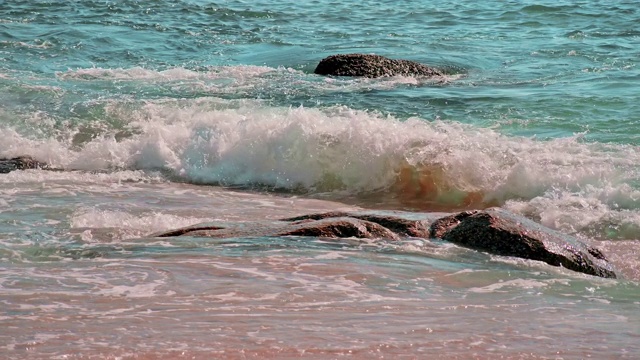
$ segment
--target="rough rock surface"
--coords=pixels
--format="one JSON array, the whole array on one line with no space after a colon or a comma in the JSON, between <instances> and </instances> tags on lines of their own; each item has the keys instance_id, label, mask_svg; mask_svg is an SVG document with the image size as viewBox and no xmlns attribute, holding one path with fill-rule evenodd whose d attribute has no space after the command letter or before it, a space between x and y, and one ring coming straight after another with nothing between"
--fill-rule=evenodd
<instances>
[{"instance_id":1,"label":"rough rock surface","mask_svg":"<svg viewBox=\"0 0 640 360\"><path fill-rule=\"evenodd\" d=\"M15 170L33 169L42 168L47 168L47 165L43 163L36 160L29 156L19 156L21 157L9 158L0 158L0 173L8 173Z\"/></svg>"},{"instance_id":2,"label":"rough rock surface","mask_svg":"<svg viewBox=\"0 0 640 360\"><path fill-rule=\"evenodd\" d=\"M481 211L468 211L452 215L438 220L432 224L431 236L439 238L466 247L498 255L518 257L528 259L542 261L555 266L562 266L568 269L600 277L615 278L616 274L604 256L599 250L585 244L573 237L542 226L528 219L508 212L499 208L493 208Z\"/></svg>"},{"instance_id":3,"label":"rough rock surface","mask_svg":"<svg viewBox=\"0 0 640 360\"><path fill-rule=\"evenodd\" d=\"M341 54L327 57L320 61L314 72L321 75L346 76L367 77L372 78L401 75L404 76L426 76L430 77L444 74L440 71L416 62L405 60L397 60L384 57L379 55L359 54Z\"/></svg>"},{"instance_id":4,"label":"rough rock surface","mask_svg":"<svg viewBox=\"0 0 640 360\"><path fill-rule=\"evenodd\" d=\"M414 213L394 211L361 211L359 212L333 212L305 215L293 218L283 219L283 221L298 222L324 219L342 217L349 217L378 224L394 232L401 236L405 236L428 238L430 234L430 227L431 223L440 218L439 214L433 213Z\"/></svg>"},{"instance_id":5,"label":"rough rock surface","mask_svg":"<svg viewBox=\"0 0 640 360\"><path fill-rule=\"evenodd\" d=\"M327 238L346 238L350 237L361 238L382 238L392 240L398 240L399 236L390 230L379 224L372 222L350 217L339 217L335 218L331 218L316 220L293 222L283 231L278 232L278 236L309 236Z\"/></svg>"},{"instance_id":6,"label":"rough rock surface","mask_svg":"<svg viewBox=\"0 0 640 360\"><path fill-rule=\"evenodd\" d=\"M306 236L326 238L356 238L379 239L395 241L405 237L438 238L469 248L497 255L517 257L545 262L549 264L596 276L612 278L616 277L614 270L600 251L583 243L575 238L544 227L532 221L499 208L493 208L480 211L468 211L455 214L427 213L417 213L394 211L376 211L332 212L306 215L274 221L234 223L207 223L151 235L153 237L194 236L222 238L239 237L286 236Z\"/></svg>"},{"instance_id":7,"label":"rough rock surface","mask_svg":"<svg viewBox=\"0 0 640 360\"><path fill-rule=\"evenodd\" d=\"M217 238L244 237L273 236L305 236L327 238L358 238L398 240L399 236L392 231L376 223L351 217L329 217L331 218L314 220L308 219L290 222L281 221L271 222L227 223L211 223L201 224L151 235L153 237L190 236L212 237Z\"/></svg>"}]
</instances>

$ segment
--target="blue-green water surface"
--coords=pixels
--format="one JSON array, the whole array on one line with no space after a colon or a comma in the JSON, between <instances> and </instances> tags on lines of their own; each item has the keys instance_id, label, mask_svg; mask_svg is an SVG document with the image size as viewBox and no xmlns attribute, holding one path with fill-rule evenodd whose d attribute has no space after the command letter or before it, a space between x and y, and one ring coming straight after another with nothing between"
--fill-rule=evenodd
<instances>
[{"instance_id":1,"label":"blue-green water surface","mask_svg":"<svg viewBox=\"0 0 640 360\"><path fill-rule=\"evenodd\" d=\"M583 131L589 140L637 145L638 127L638 22L640 16L635 1L546 1L533 3L518 1L487 1L479 4L456 1L398 3L390 2L342 2L318 1L293 4L274 1L249 2L235 1L153 1L71 1L67 2L31 1L27 3L7 2L2 4L0 47L3 60L0 67L6 76L17 76L24 82L45 81L73 91L77 84L61 81L55 74L78 69L129 69L138 67L159 71L178 67L203 72L210 67L248 65L291 68L300 71L295 79L277 79L267 88L253 88L246 96L263 98L278 106L325 106L339 103L353 108L389 112L401 118L418 116L426 120L442 118L483 126L492 126L509 133L547 137L565 137ZM328 55L351 52L373 53L423 62L464 77L444 86L402 86L389 90L319 94L295 83L310 74L319 60ZM133 89L137 96L197 97L205 94L145 91ZM95 99L96 94L82 88L80 95ZM10 86L15 81L2 81L6 91L13 92ZM114 97L118 89L99 89ZM30 94L22 94L22 101L30 101ZM236 92L224 97L239 97Z\"/></svg>"},{"instance_id":2,"label":"blue-green water surface","mask_svg":"<svg viewBox=\"0 0 640 360\"><path fill-rule=\"evenodd\" d=\"M56 171L28 170L0 175L0 358L59 359L364 358L636 358L640 352L640 74L640 8L635 1L327 1L96 1L0 1L0 158L30 155ZM535 262L483 254L432 239L405 238L397 243L294 238L149 238L148 234L203 222L274 220L306 213L361 208L448 212L496 205L599 247L617 269L620 279L600 279ZM445 76L366 79L317 76L312 72L321 58L338 53L369 53L416 61L444 70Z\"/></svg>"}]
</instances>

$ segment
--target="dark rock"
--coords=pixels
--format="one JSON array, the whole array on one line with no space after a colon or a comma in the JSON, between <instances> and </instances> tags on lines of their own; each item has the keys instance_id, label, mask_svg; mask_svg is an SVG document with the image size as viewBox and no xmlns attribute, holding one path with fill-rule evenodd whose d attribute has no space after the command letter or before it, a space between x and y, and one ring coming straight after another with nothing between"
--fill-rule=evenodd
<instances>
[{"instance_id":1,"label":"dark rock","mask_svg":"<svg viewBox=\"0 0 640 360\"><path fill-rule=\"evenodd\" d=\"M281 219L281 221L292 222L306 222L324 219L328 218L345 217L350 216L351 213L336 211L337 212L330 212L311 214L303 215L295 217L289 218Z\"/></svg>"},{"instance_id":2,"label":"dark rock","mask_svg":"<svg viewBox=\"0 0 640 360\"><path fill-rule=\"evenodd\" d=\"M476 211L465 211L463 212L447 216L440 218L433 222L430 228L430 232L429 237L434 238L440 238L442 239L446 232L450 230L454 227L460 224L462 220L478 212Z\"/></svg>"},{"instance_id":3,"label":"dark rock","mask_svg":"<svg viewBox=\"0 0 640 360\"><path fill-rule=\"evenodd\" d=\"M46 164L38 161L29 156L19 156L21 157L9 158L0 158L0 173L8 173L15 170L34 169L47 168Z\"/></svg>"},{"instance_id":4,"label":"dark rock","mask_svg":"<svg viewBox=\"0 0 640 360\"><path fill-rule=\"evenodd\" d=\"M392 240L398 240L404 237L438 238L469 248L493 254L542 261L555 266L561 266L579 272L602 277L615 278L616 274L602 253L598 250L583 243L575 238L544 227L530 220L498 208L492 208L481 211L467 211L455 214L427 213L416 213L396 211L375 211L331 212L306 215L274 221L207 223L151 235L153 237L188 236L223 238L242 237L301 236L318 237L327 239L346 238L358 238Z\"/></svg>"},{"instance_id":5,"label":"dark rock","mask_svg":"<svg viewBox=\"0 0 640 360\"><path fill-rule=\"evenodd\" d=\"M359 54L343 54L330 56L321 60L314 72L321 75L346 76L353 76L375 78L379 77L400 75L405 76L425 76L429 77L443 75L442 71L411 61L390 59L379 55Z\"/></svg>"},{"instance_id":6,"label":"dark rock","mask_svg":"<svg viewBox=\"0 0 640 360\"><path fill-rule=\"evenodd\" d=\"M340 217L350 217L378 224L402 236L406 236L426 238L430 237L430 224L439 218L442 214L416 213L393 211L359 211L357 212L333 212L305 215L297 217L285 219L282 221L300 222Z\"/></svg>"},{"instance_id":7,"label":"dark rock","mask_svg":"<svg viewBox=\"0 0 640 360\"><path fill-rule=\"evenodd\" d=\"M182 236L197 233L220 230L225 228L218 226L209 226L200 224L192 226L183 228L176 229L152 235L154 237L167 237Z\"/></svg>"},{"instance_id":8,"label":"dark rock","mask_svg":"<svg viewBox=\"0 0 640 360\"><path fill-rule=\"evenodd\" d=\"M283 224L278 222L214 222L210 223L204 223L168 231L152 234L151 237L163 237L186 236L201 237L222 238L245 237L272 236L276 236L278 230L282 229Z\"/></svg>"},{"instance_id":9,"label":"dark rock","mask_svg":"<svg viewBox=\"0 0 640 360\"><path fill-rule=\"evenodd\" d=\"M292 223L286 228L279 232L276 236L309 236L325 238L350 238L350 237L371 239L380 238L391 240L398 240L399 236L390 230L374 222L367 221L349 217L338 217L318 220L300 221Z\"/></svg>"},{"instance_id":10,"label":"dark rock","mask_svg":"<svg viewBox=\"0 0 640 360\"><path fill-rule=\"evenodd\" d=\"M151 237L162 237L185 236L208 237L216 238L278 236L305 236L327 238L357 238L378 239L383 238L391 240L398 240L398 235L386 228L376 223L349 217L331 217L331 218L315 220L309 219L292 222L276 221L276 222L212 223L201 224L160 233L152 234Z\"/></svg>"},{"instance_id":11,"label":"dark rock","mask_svg":"<svg viewBox=\"0 0 640 360\"><path fill-rule=\"evenodd\" d=\"M554 266L562 266L568 269L592 275L608 278L615 278L616 274L602 253L598 250L583 243L575 238L544 227L530 220L508 212L499 208L492 208L481 211L468 211L452 215L438 220L431 226L431 235L462 246L503 256L510 256L541 261Z\"/></svg>"}]
</instances>

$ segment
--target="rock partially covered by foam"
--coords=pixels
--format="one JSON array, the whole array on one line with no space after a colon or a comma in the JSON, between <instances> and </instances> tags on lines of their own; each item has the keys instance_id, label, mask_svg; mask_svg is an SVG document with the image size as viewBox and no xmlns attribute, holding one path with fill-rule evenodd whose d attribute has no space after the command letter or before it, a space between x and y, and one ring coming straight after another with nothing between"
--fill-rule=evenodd
<instances>
[{"instance_id":1,"label":"rock partially covered by foam","mask_svg":"<svg viewBox=\"0 0 640 360\"><path fill-rule=\"evenodd\" d=\"M236 223L226 222L202 224L151 235L155 237L190 236L224 238L237 237L304 236L328 239L353 238L393 241L408 237L439 238L469 248L493 254L542 261L548 264L565 268L591 275L610 278L616 278L614 270L600 251L583 243L575 238L544 227L530 220L498 208L493 208L481 211L468 211L456 214L418 213L395 211L376 211L332 212L306 215L269 222L248 222Z\"/></svg>"},{"instance_id":2,"label":"rock partially covered by foam","mask_svg":"<svg viewBox=\"0 0 640 360\"><path fill-rule=\"evenodd\" d=\"M314 72L321 75L346 76L375 78L389 76L424 76L429 77L443 75L441 71L413 61L391 59L379 55L361 54L340 54L330 56L320 61Z\"/></svg>"},{"instance_id":3,"label":"rock partially covered by foam","mask_svg":"<svg viewBox=\"0 0 640 360\"><path fill-rule=\"evenodd\" d=\"M221 223L209 223L201 224L151 235L153 237L189 236L220 238L243 237L271 237L296 236L317 237L327 239L349 238L372 239L382 239L395 240L399 239L398 234L377 223L346 216L339 216L314 220L308 219L295 221L249 222L235 223L231 222Z\"/></svg>"},{"instance_id":4,"label":"rock partially covered by foam","mask_svg":"<svg viewBox=\"0 0 640 360\"><path fill-rule=\"evenodd\" d=\"M526 218L511 213L499 208L492 208L481 211L467 211L442 218L433 223L431 229L431 236L443 239L461 246L497 255L509 256L541 261L554 266L561 266L579 272L607 278L615 278L616 274L602 253L597 249L587 245L573 237L542 226Z\"/></svg>"},{"instance_id":5,"label":"rock partially covered by foam","mask_svg":"<svg viewBox=\"0 0 640 360\"><path fill-rule=\"evenodd\" d=\"M357 211L353 212L332 212L304 215L298 217L288 218L282 220L296 224L307 223L312 226L315 221L342 218L353 218L365 222L375 223L391 231L392 233L402 237L415 237L428 238L430 234L430 225L440 217L436 214L422 213L415 213L396 211Z\"/></svg>"},{"instance_id":6,"label":"rock partially covered by foam","mask_svg":"<svg viewBox=\"0 0 640 360\"><path fill-rule=\"evenodd\" d=\"M40 162L29 156L19 156L21 157L7 158L0 158L0 173L8 173L15 170L17 170L47 168L47 164Z\"/></svg>"}]
</instances>

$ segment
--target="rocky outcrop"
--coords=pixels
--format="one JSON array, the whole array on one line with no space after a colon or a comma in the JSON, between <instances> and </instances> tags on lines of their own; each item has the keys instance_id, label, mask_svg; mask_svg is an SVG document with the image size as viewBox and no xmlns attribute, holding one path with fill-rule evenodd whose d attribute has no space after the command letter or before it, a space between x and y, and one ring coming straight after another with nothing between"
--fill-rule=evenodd
<instances>
[{"instance_id":1,"label":"rocky outcrop","mask_svg":"<svg viewBox=\"0 0 640 360\"><path fill-rule=\"evenodd\" d=\"M21 157L7 158L0 158L0 173L8 173L15 170L17 170L47 168L46 164L38 161L29 156L19 156Z\"/></svg>"},{"instance_id":2,"label":"rocky outcrop","mask_svg":"<svg viewBox=\"0 0 640 360\"><path fill-rule=\"evenodd\" d=\"M554 266L561 266L571 270L591 275L615 279L616 274L611 265L599 250L584 243L576 238L545 227L530 220L497 207L484 210L468 211L455 214L427 213L417 213L397 211L376 211L332 212L306 215L274 221L250 222L228 222L206 223L150 235L152 237L188 236L222 238L243 237L278 237L295 236L331 239L349 238L382 239L388 241L393 241L408 237L437 238L468 248L493 254L541 261ZM50 169L47 164L38 161L28 156L11 158L0 158L0 173L8 173L15 170L34 169Z\"/></svg>"},{"instance_id":3,"label":"rocky outcrop","mask_svg":"<svg viewBox=\"0 0 640 360\"><path fill-rule=\"evenodd\" d=\"M399 235L377 223L350 217L337 217L324 219L294 222L287 226L283 230L278 232L278 236L309 236L325 238L364 238L369 239L382 238L392 240L399 240Z\"/></svg>"},{"instance_id":4,"label":"rocky outcrop","mask_svg":"<svg viewBox=\"0 0 640 360\"><path fill-rule=\"evenodd\" d=\"M377 55L361 54L342 54L327 57L320 61L314 72L321 75L344 76L366 77L371 78L390 76L422 76L429 77L443 75L441 71L416 62L405 60L396 60Z\"/></svg>"},{"instance_id":5,"label":"rocky outcrop","mask_svg":"<svg viewBox=\"0 0 640 360\"><path fill-rule=\"evenodd\" d=\"M611 278L617 277L614 270L600 251L572 237L542 226L530 220L498 208L479 211L468 211L456 214L420 213L386 211L332 212L306 215L269 222L221 223L207 223L151 235L152 237L197 236L224 238L236 237L293 236L307 236L328 239L352 238L381 239L387 241L393 241L408 237L437 238L465 247L493 254L542 261L549 264L596 276Z\"/></svg>"},{"instance_id":6,"label":"rocky outcrop","mask_svg":"<svg viewBox=\"0 0 640 360\"><path fill-rule=\"evenodd\" d=\"M153 237L191 236L220 238L243 237L260 237L301 236L318 237L327 239L336 238L348 238L383 239L395 240L399 239L399 235L377 223L350 217L339 217L320 218L316 220L312 219L306 219L295 221L255 222L227 223L211 223L201 224L151 235Z\"/></svg>"},{"instance_id":7,"label":"rocky outcrop","mask_svg":"<svg viewBox=\"0 0 640 360\"><path fill-rule=\"evenodd\" d=\"M428 238L430 235L430 227L431 223L438 219L443 214L431 213L415 213L395 211L361 211L359 212L333 212L305 215L292 218L283 219L283 221L293 222L294 224L307 221L335 218L353 218L378 224L390 230L398 236Z\"/></svg>"},{"instance_id":8,"label":"rocky outcrop","mask_svg":"<svg viewBox=\"0 0 640 360\"><path fill-rule=\"evenodd\" d=\"M469 248L497 255L509 256L541 261L554 266L560 266L579 272L602 277L615 278L616 274L604 256L598 249L591 247L572 237L542 226L530 220L498 208L492 208L481 211L468 211L442 218L433 223L431 229L431 236Z\"/></svg>"}]
</instances>

